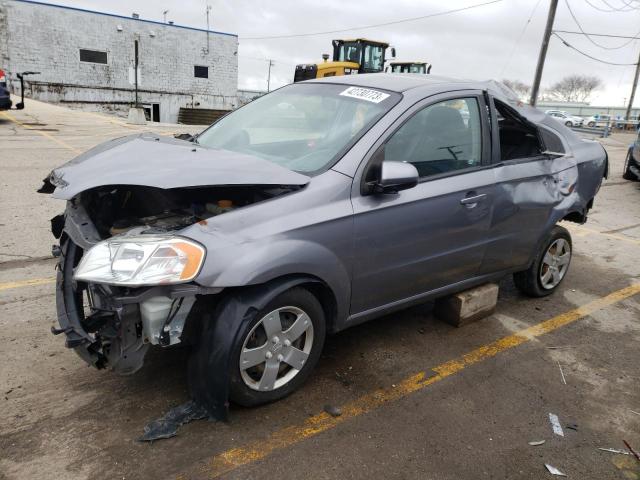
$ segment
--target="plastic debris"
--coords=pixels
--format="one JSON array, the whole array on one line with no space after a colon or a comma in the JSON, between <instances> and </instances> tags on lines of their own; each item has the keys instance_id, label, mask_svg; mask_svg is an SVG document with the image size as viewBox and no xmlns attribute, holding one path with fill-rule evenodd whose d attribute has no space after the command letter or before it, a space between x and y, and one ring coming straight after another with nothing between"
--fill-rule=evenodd
<instances>
[{"instance_id":1,"label":"plastic debris","mask_svg":"<svg viewBox=\"0 0 640 480\"><path fill-rule=\"evenodd\" d=\"M640 412L634 411L635 410L630 410L631 413L638 415L640 415Z\"/></svg>"},{"instance_id":2,"label":"plastic debris","mask_svg":"<svg viewBox=\"0 0 640 480\"><path fill-rule=\"evenodd\" d=\"M564 384L564 385L568 385L567 384L563 371L562 367L559 361L557 361L558 366L560 371L562 380Z\"/></svg>"},{"instance_id":3,"label":"plastic debris","mask_svg":"<svg viewBox=\"0 0 640 480\"><path fill-rule=\"evenodd\" d=\"M611 453L618 454L627 455L631 455L631 453L630 452L618 449L608 448L598 448L598 450L599 450Z\"/></svg>"},{"instance_id":4,"label":"plastic debris","mask_svg":"<svg viewBox=\"0 0 640 480\"><path fill-rule=\"evenodd\" d=\"M554 434L564 437L564 433L563 431L557 415L552 413L549 413L549 419L553 429Z\"/></svg>"},{"instance_id":5,"label":"plastic debris","mask_svg":"<svg viewBox=\"0 0 640 480\"><path fill-rule=\"evenodd\" d=\"M527 443L531 446L538 446L542 445L547 441L543 440L538 440L540 441L531 441Z\"/></svg>"},{"instance_id":6,"label":"plastic debris","mask_svg":"<svg viewBox=\"0 0 640 480\"><path fill-rule=\"evenodd\" d=\"M170 438L176 435L178 428L182 425L192 421L206 418L209 416L205 408L201 406L192 400L186 402L171 409L163 416L148 423L144 428L144 433L137 441L152 441L161 439Z\"/></svg>"},{"instance_id":7,"label":"plastic debris","mask_svg":"<svg viewBox=\"0 0 640 480\"><path fill-rule=\"evenodd\" d=\"M549 472L550 473L553 475L566 477L567 475L565 474L555 467L545 463L545 466Z\"/></svg>"},{"instance_id":8,"label":"plastic debris","mask_svg":"<svg viewBox=\"0 0 640 480\"><path fill-rule=\"evenodd\" d=\"M342 416L342 412L340 408L336 406L329 405L325 405L324 407L324 411L330 415L334 417Z\"/></svg>"}]
</instances>

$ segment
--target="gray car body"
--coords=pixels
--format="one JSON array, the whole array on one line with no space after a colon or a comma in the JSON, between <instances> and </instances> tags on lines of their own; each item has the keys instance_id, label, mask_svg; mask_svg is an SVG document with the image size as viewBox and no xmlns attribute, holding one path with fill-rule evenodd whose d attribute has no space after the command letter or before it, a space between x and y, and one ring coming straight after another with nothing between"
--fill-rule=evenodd
<instances>
[{"instance_id":1,"label":"gray car body","mask_svg":"<svg viewBox=\"0 0 640 480\"><path fill-rule=\"evenodd\" d=\"M57 186L54 196L66 199L95 186L129 183L170 188L179 186L252 184L291 184L303 186L298 191L210 218L176 233L205 245L207 254L195 284L220 290L298 278L320 282L331 292L335 312L327 328L336 331L410 305L477 285L528 268L539 246L557 222L567 218L583 222L607 170L606 153L598 143L584 140L537 109L519 104L499 83L460 81L424 75L373 74L320 79L314 82L360 86L402 93L401 100L363 135L330 169L310 178L262 160L211 150L183 141L133 137L100 146L52 173L52 183ZM551 131L561 139L564 155L547 154L528 159L500 162L496 114L483 118L483 166L427 178L414 187L395 194L364 194L362 188L364 171L374 152L399 126L424 106L447 99L474 96L483 104L497 98L539 129ZM487 198L472 209L460 204L461 198L484 193ZM72 230L73 215L67 215L67 232ZM96 174L93 166L103 164L103 173ZM576 186L568 193L560 190L570 184ZM146 157L150 163L136 160Z\"/></svg>"}]
</instances>

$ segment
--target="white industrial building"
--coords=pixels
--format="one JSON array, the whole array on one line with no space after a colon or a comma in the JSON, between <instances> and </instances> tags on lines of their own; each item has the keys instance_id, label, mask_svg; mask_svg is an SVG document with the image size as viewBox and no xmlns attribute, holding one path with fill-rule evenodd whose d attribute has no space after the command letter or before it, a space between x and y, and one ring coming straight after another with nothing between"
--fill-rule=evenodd
<instances>
[{"instance_id":1,"label":"white industrial building","mask_svg":"<svg viewBox=\"0 0 640 480\"><path fill-rule=\"evenodd\" d=\"M26 77L26 97L95 110L101 108L126 114L135 100L134 45L138 40L138 97L150 121L177 122L180 109L231 110L237 106L237 55L238 39L236 35L159 22L25 0L0 0L0 69L5 70L12 92L19 94L18 72L33 71L41 73Z\"/></svg>"}]
</instances>

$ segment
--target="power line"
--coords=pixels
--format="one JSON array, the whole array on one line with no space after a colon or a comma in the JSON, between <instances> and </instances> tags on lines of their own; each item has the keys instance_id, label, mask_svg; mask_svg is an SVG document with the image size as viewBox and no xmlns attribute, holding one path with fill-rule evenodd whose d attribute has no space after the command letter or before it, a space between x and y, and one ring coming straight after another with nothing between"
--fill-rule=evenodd
<instances>
[{"instance_id":1,"label":"power line","mask_svg":"<svg viewBox=\"0 0 640 480\"><path fill-rule=\"evenodd\" d=\"M328 34L350 32L354 30L362 30L410 22L456 13L472 9L501 2L503 0L492 0L490 1L469 6L426 15L382 23L348 28L336 30L308 33L284 35L253 37L240 37L240 40L258 40L281 39L307 37Z\"/></svg>"},{"instance_id":2,"label":"power line","mask_svg":"<svg viewBox=\"0 0 640 480\"><path fill-rule=\"evenodd\" d=\"M632 36L615 35L607 34L589 33L585 33L572 31L562 30L554 30L554 32L569 34L586 35L598 37L617 38L628 39L637 40L635 39L640 39L640 36L630 37Z\"/></svg>"},{"instance_id":3,"label":"power line","mask_svg":"<svg viewBox=\"0 0 640 480\"><path fill-rule=\"evenodd\" d=\"M628 45L633 41L638 38L638 35L640 35L640 31L639 30L635 37L627 41L621 45L613 47L609 47L598 43L590 37L590 35L585 32L570 6L569 0L565 0L565 3L570 14L578 28L582 33L591 43L600 48L607 50L614 50L622 48Z\"/></svg>"},{"instance_id":4,"label":"power line","mask_svg":"<svg viewBox=\"0 0 640 480\"><path fill-rule=\"evenodd\" d=\"M507 67L511 61L516 49L521 41L528 27L532 20L534 14L542 0L538 0L533 9L528 19L514 44L506 62L505 63L501 71L500 76L502 76Z\"/></svg>"},{"instance_id":5,"label":"power line","mask_svg":"<svg viewBox=\"0 0 640 480\"><path fill-rule=\"evenodd\" d=\"M619 66L632 66L639 65L636 63L616 63L603 60L592 56L578 49L570 44L554 31L551 33L560 39L564 45L574 50L584 56L598 62L610 65Z\"/></svg>"},{"instance_id":6,"label":"power line","mask_svg":"<svg viewBox=\"0 0 640 480\"><path fill-rule=\"evenodd\" d=\"M622 0L623 6L624 7L618 8L617 8L613 6L606 0L602 0L602 2L613 10L613 11L626 12L634 10L638 10L639 9L631 6L631 1L626 2Z\"/></svg>"},{"instance_id":7,"label":"power line","mask_svg":"<svg viewBox=\"0 0 640 480\"><path fill-rule=\"evenodd\" d=\"M610 9L604 9L600 7L595 5L589 0L585 0L585 2L593 8L601 12L609 13L620 12L627 12L633 10L637 10L637 8L635 8L631 7L631 10L626 10L618 8L616 8L612 6L605 1L602 2L606 4L605 5L609 6ZM625 6L630 6L630 4L625 4Z\"/></svg>"}]
</instances>

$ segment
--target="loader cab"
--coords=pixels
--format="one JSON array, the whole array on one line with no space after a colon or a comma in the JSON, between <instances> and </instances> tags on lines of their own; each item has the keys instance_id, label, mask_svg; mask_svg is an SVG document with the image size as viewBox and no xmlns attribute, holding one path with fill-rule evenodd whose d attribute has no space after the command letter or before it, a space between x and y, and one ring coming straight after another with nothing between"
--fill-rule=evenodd
<instances>
[{"instance_id":1,"label":"loader cab","mask_svg":"<svg viewBox=\"0 0 640 480\"><path fill-rule=\"evenodd\" d=\"M364 39L354 39L352 40L332 40L333 53L331 62L328 54L323 55L324 62L320 63L300 64L295 67L294 82L326 77L367 73L378 73L384 71L386 51L390 44L381 42ZM395 49L391 47L391 56L395 58Z\"/></svg>"},{"instance_id":2,"label":"loader cab","mask_svg":"<svg viewBox=\"0 0 640 480\"><path fill-rule=\"evenodd\" d=\"M432 66L425 62L390 62L389 66L387 67L386 71L392 73L410 73L425 74L429 74Z\"/></svg>"},{"instance_id":3,"label":"loader cab","mask_svg":"<svg viewBox=\"0 0 640 480\"><path fill-rule=\"evenodd\" d=\"M384 71L386 49L390 46L388 43L375 41L364 39L356 39L352 40L333 40L333 62L347 62L357 64L358 73L378 73ZM394 52L392 48L392 57Z\"/></svg>"}]
</instances>

